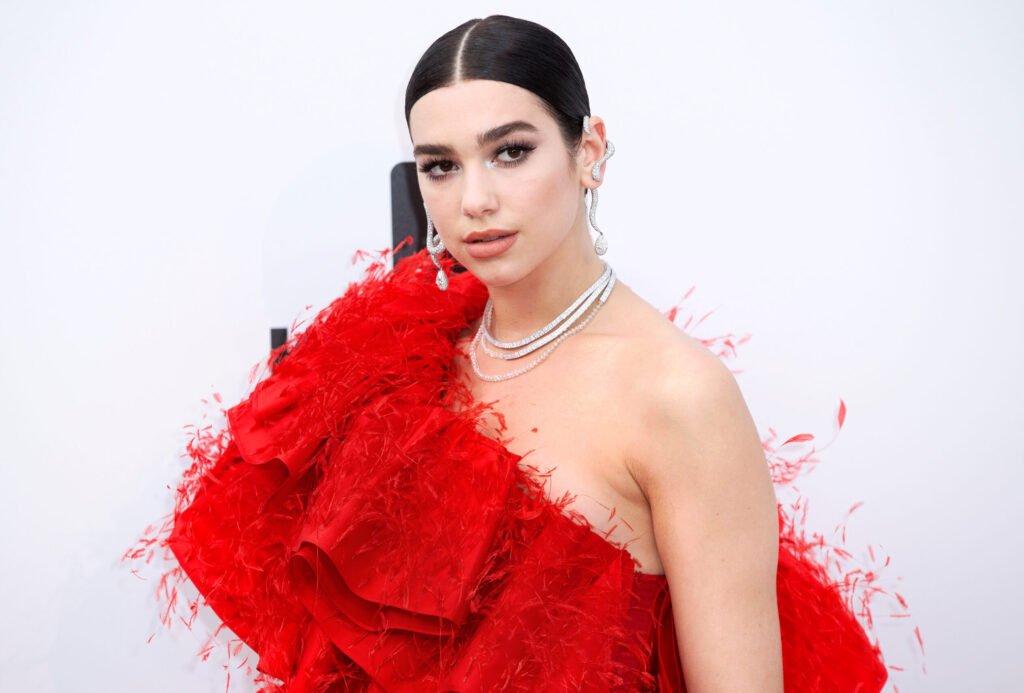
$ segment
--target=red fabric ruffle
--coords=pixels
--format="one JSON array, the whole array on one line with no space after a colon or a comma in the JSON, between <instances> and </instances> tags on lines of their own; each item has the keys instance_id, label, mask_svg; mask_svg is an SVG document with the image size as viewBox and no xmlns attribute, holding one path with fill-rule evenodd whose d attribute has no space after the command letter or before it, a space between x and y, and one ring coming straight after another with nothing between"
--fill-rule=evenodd
<instances>
[{"instance_id":1,"label":"red fabric ruffle","mask_svg":"<svg viewBox=\"0 0 1024 693\"><path fill-rule=\"evenodd\" d=\"M243 401L227 410L227 435L192 453L195 463L183 479L165 543L193 583L224 624L256 652L267 691L437 691L640 690L685 691L665 576L640 574L627 550L610 542L565 505L572 499L546 499L537 472L520 463L521 458L478 431L479 417L489 409L448 376L455 357L455 336L483 310L487 289L469 273L452 274L447 292L437 292L430 258L423 250L388 270L382 258L268 360L274 368ZM814 559L780 508L779 597L786 691L879 691L887 679L881 653L852 613L842 588Z\"/></svg>"}]
</instances>

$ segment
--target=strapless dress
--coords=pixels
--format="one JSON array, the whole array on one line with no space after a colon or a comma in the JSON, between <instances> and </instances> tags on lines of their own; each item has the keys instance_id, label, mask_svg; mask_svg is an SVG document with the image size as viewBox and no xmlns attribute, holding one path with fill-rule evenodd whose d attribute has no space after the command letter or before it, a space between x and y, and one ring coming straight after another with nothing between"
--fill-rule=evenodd
<instances>
[{"instance_id":1,"label":"strapless dress","mask_svg":"<svg viewBox=\"0 0 1024 693\"><path fill-rule=\"evenodd\" d=\"M178 565L163 575L161 590L170 623L181 611L191 624L204 604L258 656L255 676L268 692L297 693L331 690L400 693L430 691L685 691L666 577L638 572L633 557L559 502L545 497L540 479L523 469L522 458L477 431L479 419L489 409L449 382L457 335L483 311L487 289L469 273L453 275L446 292L437 292L430 257L422 250L390 269L379 262L263 364L269 372L242 401L226 410L226 428L198 427L188 449L193 463L178 487L175 513L148 545L168 547ZM887 678L881 656L843 599L841 589L792 532L782 532L778 586L786 686L789 691L879 691ZM183 604L179 586L192 581L202 599ZM470 404L456 415L447 406L454 396Z\"/></svg>"}]
</instances>

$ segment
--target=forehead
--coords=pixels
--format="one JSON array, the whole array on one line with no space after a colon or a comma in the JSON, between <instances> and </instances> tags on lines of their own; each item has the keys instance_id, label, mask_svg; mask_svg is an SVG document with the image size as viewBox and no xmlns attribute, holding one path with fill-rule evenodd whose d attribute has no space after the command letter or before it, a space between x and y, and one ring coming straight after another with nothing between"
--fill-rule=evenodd
<instances>
[{"instance_id":1,"label":"forehead","mask_svg":"<svg viewBox=\"0 0 1024 693\"><path fill-rule=\"evenodd\" d=\"M412 107L409 119L410 133L414 145L449 145L459 149L477 149L477 136L488 130L512 121L526 121L541 131L555 127L555 123L546 112L536 96L528 90L504 82L488 80L471 80L433 90L420 98Z\"/></svg>"}]
</instances>

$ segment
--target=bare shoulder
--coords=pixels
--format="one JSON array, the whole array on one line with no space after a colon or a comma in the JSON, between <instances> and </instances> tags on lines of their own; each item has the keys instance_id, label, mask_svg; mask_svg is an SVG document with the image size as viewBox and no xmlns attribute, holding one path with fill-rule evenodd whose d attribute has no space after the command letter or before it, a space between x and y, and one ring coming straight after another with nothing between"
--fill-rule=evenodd
<instances>
[{"instance_id":1,"label":"bare shoulder","mask_svg":"<svg viewBox=\"0 0 1024 693\"><path fill-rule=\"evenodd\" d=\"M687 685L694 690L782 691L781 649L776 596L778 529L774 490L759 436L735 377L720 358L634 294L624 292L614 315L616 325L624 326L618 358L623 396L622 427L626 437L625 466L648 502L655 546L672 594L673 613Z\"/></svg>"},{"instance_id":2,"label":"bare shoulder","mask_svg":"<svg viewBox=\"0 0 1024 693\"><path fill-rule=\"evenodd\" d=\"M621 356L630 424L630 442L627 461L631 472L645 492L659 479L667 483L678 482L682 474L719 473L730 464L751 465L751 460L763 465L759 436L736 379L726 365L700 341L686 333L640 297L629 290L623 301L623 310L629 310L633 326L631 339L625 340Z\"/></svg>"},{"instance_id":3,"label":"bare shoulder","mask_svg":"<svg viewBox=\"0 0 1024 693\"><path fill-rule=\"evenodd\" d=\"M700 341L686 333L644 299L627 287L619 307L620 320L629 324L629 337L622 340L620 358L631 383L631 389L636 396L630 404L651 415L679 415L681 407L685 409L718 398L739 395L739 388L732 373L721 360Z\"/></svg>"}]
</instances>

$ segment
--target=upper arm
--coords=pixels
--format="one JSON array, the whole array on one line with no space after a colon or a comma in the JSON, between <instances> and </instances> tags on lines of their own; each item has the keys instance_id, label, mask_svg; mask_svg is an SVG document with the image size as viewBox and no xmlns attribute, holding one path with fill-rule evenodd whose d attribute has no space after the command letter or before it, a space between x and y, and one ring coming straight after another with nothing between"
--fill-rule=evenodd
<instances>
[{"instance_id":1,"label":"upper arm","mask_svg":"<svg viewBox=\"0 0 1024 693\"><path fill-rule=\"evenodd\" d=\"M674 619L687 688L694 693L705 691L782 691L782 668L776 585L778 550L778 518L774 490L757 431L733 374L711 352L696 344L674 349L671 358L660 359L656 383L647 391L642 443L630 465L650 504L655 537L670 589Z\"/></svg>"}]
</instances>

